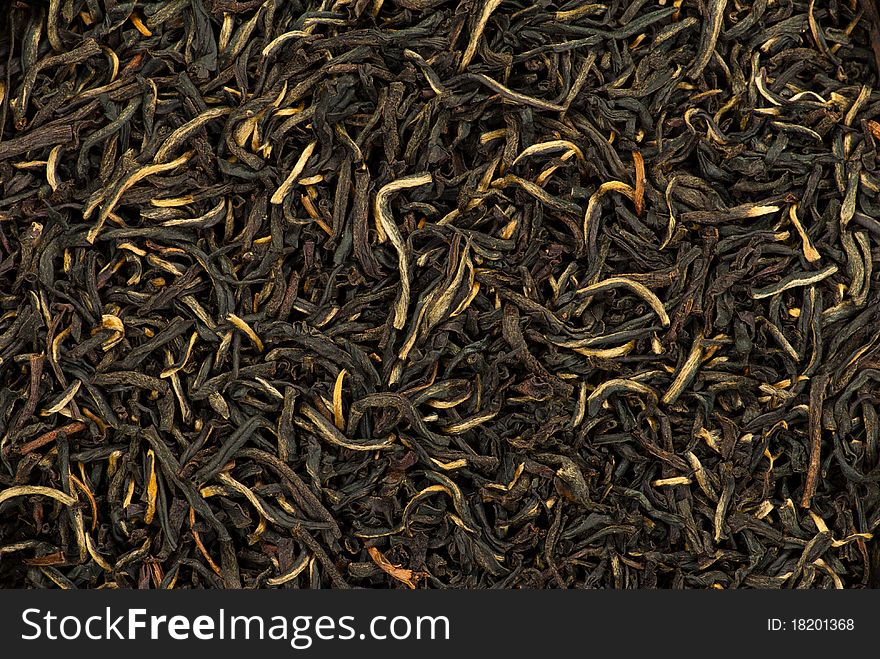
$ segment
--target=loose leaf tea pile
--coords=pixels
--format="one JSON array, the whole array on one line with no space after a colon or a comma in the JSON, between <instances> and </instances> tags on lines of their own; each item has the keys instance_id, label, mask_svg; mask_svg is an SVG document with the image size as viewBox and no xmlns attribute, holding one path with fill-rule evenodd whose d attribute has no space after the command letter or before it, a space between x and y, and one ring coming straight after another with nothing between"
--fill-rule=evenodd
<instances>
[{"instance_id":1,"label":"loose leaf tea pile","mask_svg":"<svg viewBox=\"0 0 880 659\"><path fill-rule=\"evenodd\" d=\"M12 0L0 21L0 586L53 588L488 587L834 588L876 586L880 560L873 538L880 523L880 289L875 263L880 245L880 103L875 62L876 10L857 0L540 0L167 0Z\"/></svg>"}]
</instances>

